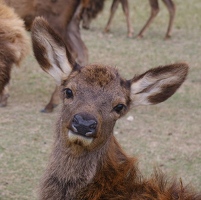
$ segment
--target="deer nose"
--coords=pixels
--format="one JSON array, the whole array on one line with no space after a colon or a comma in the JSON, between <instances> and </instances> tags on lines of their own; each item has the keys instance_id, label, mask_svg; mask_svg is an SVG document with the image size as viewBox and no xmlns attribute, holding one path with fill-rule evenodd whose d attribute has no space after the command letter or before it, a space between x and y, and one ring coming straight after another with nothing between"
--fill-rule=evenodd
<instances>
[{"instance_id":1,"label":"deer nose","mask_svg":"<svg viewBox=\"0 0 201 200\"><path fill-rule=\"evenodd\" d=\"M76 134L81 135L87 137L96 137L97 120L92 115L85 113L79 113L81 114L76 114L73 118L72 123L71 125L73 130L75 133Z\"/></svg>"}]
</instances>

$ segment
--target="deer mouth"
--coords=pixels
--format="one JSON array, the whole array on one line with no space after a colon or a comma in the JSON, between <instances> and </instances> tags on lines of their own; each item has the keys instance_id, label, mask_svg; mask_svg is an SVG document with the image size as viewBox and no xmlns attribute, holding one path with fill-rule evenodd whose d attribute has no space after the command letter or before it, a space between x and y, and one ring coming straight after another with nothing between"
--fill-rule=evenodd
<instances>
[{"instance_id":1,"label":"deer mouth","mask_svg":"<svg viewBox=\"0 0 201 200\"><path fill-rule=\"evenodd\" d=\"M94 138L92 137L81 135L80 134L75 132L71 130L69 130L68 133L68 137L70 141L71 142L76 144L80 144L82 146L87 146L91 144L93 142Z\"/></svg>"}]
</instances>

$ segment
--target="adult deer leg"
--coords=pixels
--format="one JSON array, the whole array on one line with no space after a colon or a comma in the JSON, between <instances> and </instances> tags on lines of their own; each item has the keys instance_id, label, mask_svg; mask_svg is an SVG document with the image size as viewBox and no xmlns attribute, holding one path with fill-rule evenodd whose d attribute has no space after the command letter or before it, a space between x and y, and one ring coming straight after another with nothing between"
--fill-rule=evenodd
<instances>
[{"instance_id":1,"label":"adult deer leg","mask_svg":"<svg viewBox=\"0 0 201 200\"><path fill-rule=\"evenodd\" d=\"M126 18L127 26L127 36L131 38L133 34L133 29L131 23L129 12L129 9L128 0L120 0L121 4L122 4L122 8Z\"/></svg>"},{"instance_id":2,"label":"adult deer leg","mask_svg":"<svg viewBox=\"0 0 201 200\"><path fill-rule=\"evenodd\" d=\"M113 2L111 6L109 19L106 26L104 30L104 32L109 32L111 24L111 22L114 16L114 14L118 7L120 0L113 0Z\"/></svg>"},{"instance_id":3,"label":"adult deer leg","mask_svg":"<svg viewBox=\"0 0 201 200\"><path fill-rule=\"evenodd\" d=\"M158 13L159 11L159 7L158 0L149 0L149 1L151 8L151 14L148 20L144 26L141 30L139 34L138 35L139 38L142 38L144 33L150 25Z\"/></svg>"},{"instance_id":4,"label":"adult deer leg","mask_svg":"<svg viewBox=\"0 0 201 200\"><path fill-rule=\"evenodd\" d=\"M4 107L7 106L7 99L8 99L10 95L9 94L9 90L8 85L6 85L3 90L1 94L0 95L0 107Z\"/></svg>"},{"instance_id":5,"label":"adult deer leg","mask_svg":"<svg viewBox=\"0 0 201 200\"><path fill-rule=\"evenodd\" d=\"M167 39L171 37L172 28L174 19L175 17L175 13L176 9L175 5L172 0L162 0L167 7L167 8L169 12L170 17L169 20L168 28L166 34L165 39Z\"/></svg>"},{"instance_id":6,"label":"adult deer leg","mask_svg":"<svg viewBox=\"0 0 201 200\"><path fill-rule=\"evenodd\" d=\"M59 94L59 88L60 87L56 86L54 91L51 96L49 103L47 104L43 110L41 110L41 112L48 113L52 112L54 108L58 105L60 101Z\"/></svg>"}]
</instances>

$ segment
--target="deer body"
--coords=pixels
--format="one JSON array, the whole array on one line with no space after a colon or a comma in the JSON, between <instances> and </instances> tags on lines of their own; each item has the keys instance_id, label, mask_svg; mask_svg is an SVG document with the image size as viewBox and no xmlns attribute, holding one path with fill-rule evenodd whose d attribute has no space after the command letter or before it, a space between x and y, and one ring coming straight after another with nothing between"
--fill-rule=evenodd
<instances>
[{"instance_id":1,"label":"deer body","mask_svg":"<svg viewBox=\"0 0 201 200\"><path fill-rule=\"evenodd\" d=\"M46 1L36 0L4 0L8 6L14 8L17 14L24 20L27 30L30 30L33 21L36 16L41 16L45 17L52 26L57 33L61 36L74 58L79 64L83 65L87 63L88 59L88 50L86 46L81 37L79 25L80 21L80 16L84 7L88 4L88 0L50 0ZM59 104L58 88L57 86L51 96L50 100L42 111L45 112L52 112L55 106Z\"/></svg>"},{"instance_id":2,"label":"deer body","mask_svg":"<svg viewBox=\"0 0 201 200\"><path fill-rule=\"evenodd\" d=\"M43 70L53 76L59 86L60 95L62 100L62 106L60 116L57 123L54 146L49 163L41 182L39 196L41 200L81 200L91 200L106 199L110 200L147 199L174 200L178 199L187 200L200 200L201 196L195 194L188 188L184 188L182 184L178 184L173 181L168 182L162 173L158 172L149 179L143 178L139 171L136 163L137 159L128 157L121 148L113 135L113 129L117 120L128 112L131 106L155 104L164 101L172 95L178 89L185 79L189 67L183 63L155 68L131 79L127 80L121 77L116 69L108 66L98 65L93 65L81 66L76 63L60 38L42 18L37 18L34 23L32 30L32 37L34 53Z\"/></svg>"},{"instance_id":3,"label":"deer body","mask_svg":"<svg viewBox=\"0 0 201 200\"><path fill-rule=\"evenodd\" d=\"M8 87L9 82L10 80L11 72L12 68L14 65L19 66L22 61L27 55L29 53L30 47L30 42L25 29L23 22L12 9L5 5L2 0L0 0L0 107L3 107L7 105L7 100L9 96Z\"/></svg>"}]
</instances>

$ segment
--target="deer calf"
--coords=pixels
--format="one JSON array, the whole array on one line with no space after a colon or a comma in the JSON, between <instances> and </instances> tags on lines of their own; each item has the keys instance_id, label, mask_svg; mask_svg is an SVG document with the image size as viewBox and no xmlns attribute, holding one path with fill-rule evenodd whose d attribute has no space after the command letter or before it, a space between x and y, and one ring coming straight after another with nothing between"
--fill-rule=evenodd
<instances>
[{"instance_id":1,"label":"deer calf","mask_svg":"<svg viewBox=\"0 0 201 200\"><path fill-rule=\"evenodd\" d=\"M137 167L137 159L128 157L124 152L113 135L113 129L116 121L128 112L132 106L155 104L162 102L169 98L180 86L186 78L188 70L188 65L183 63L164 66L151 69L144 73L129 80L122 78L116 69L108 66L98 65L91 65L81 66L76 63L62 40L48 24L44 19L38 17L34 22L32 28L32 35L33 47L35 56L43 70L53 76L60 88L60 95L63 103L57 125L54 145L48 166L41 182L39 195L41 200L96 200L100 199L109 200L151 199L164 200L201 200L201 196L192 192L191 188L185 187L180 183L172 182L168 182L164 175L157 171L151 179L143 178Z\"/></svg>"}]
</instances>

